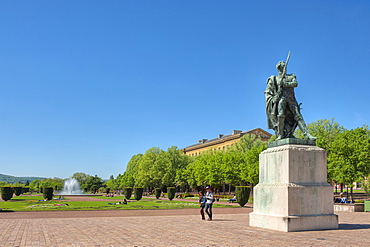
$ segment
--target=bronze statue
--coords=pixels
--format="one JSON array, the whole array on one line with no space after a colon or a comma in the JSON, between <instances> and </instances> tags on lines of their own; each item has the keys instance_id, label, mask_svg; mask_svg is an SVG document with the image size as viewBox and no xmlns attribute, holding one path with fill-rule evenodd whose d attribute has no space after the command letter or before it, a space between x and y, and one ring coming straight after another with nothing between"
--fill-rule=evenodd
<instances>
[{"instance_id":1,"label":"bronze statue","mask_svg":"<svg viewBox=\"0 0 370 247\"><path fill-rule=\"evenodd\" d=\"M313 140L318 139L308 133L307 127L300 112L300 104L297 103L294 92L294 88L298 86L295 74L287 74L287 67L291 53L289 52L286 62L281 61L277 63L276 68L278 71L278 76L270 76L267 81L267 86L265 92L265 97L266 111L268 122L268 128L274 130L277 137L277 139L294 138L293 134L297 126L301 129L306 139Z\"/></svg>"}]
</instances>

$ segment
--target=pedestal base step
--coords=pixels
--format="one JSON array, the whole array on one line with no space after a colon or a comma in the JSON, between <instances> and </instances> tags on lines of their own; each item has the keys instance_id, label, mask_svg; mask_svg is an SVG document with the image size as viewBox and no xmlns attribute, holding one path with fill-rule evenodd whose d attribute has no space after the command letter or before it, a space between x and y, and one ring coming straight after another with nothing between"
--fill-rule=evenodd
<instances>
[{"instance_id":1,"label":"pedestal base step","mask_svg":"<svg viewBox=\"0 0 370 247\"><path fill-rule=\"evenodd\" d=\"M281 231L288 232L298 231L313 230L319 230L338 229L338 216L334 214L320 215L306 215L292 216L270 215L258 213L254 212L249 214L250 218L250 226L263 228Z\"/></svg>"}]
</instances>

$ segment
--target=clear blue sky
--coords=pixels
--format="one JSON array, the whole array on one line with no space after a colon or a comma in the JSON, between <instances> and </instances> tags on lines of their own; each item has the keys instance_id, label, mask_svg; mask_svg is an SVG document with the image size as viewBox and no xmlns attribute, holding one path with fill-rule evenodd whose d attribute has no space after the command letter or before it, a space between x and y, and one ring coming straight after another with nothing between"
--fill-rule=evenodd
<instances>
[{"instance_id":1,"label":"clear blue sky","mask_svg":"<svg viewBox=\"0 0 370 247\"><path fill-rule=\"evenodd\" d=\"M16 176L70 177L74 172L82 172L104 178L124 172L127 163L132 156L155 146L165 149L174 145L182 148L195 143L201 138L212 138L235 130L267 129L263 94L267 77L276 73L275 66L277 62L286 58L288 51L292 51L288 72L296 74L299 86L296 90L297 101L302 102L302 113L307 123L322 119L333 118L349 130L370 123L369 97L370 93L370 1L330 1L191 1L107 1L0 1L0 173Z\"/></svg>"}]
</instances>

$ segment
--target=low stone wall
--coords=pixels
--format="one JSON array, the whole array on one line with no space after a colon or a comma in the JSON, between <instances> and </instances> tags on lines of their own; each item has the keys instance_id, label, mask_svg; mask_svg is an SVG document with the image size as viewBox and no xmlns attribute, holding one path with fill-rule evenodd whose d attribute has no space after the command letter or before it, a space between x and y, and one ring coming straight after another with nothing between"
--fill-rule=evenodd
<instances>
[{"instance_id":1,"label":"low stone wall","mask_svg":"<svg viewBox=\"0 0 370 247\"><path fill-rule=\"evenodd\" d=\"M335 203L334 206L334 211L339 211L356 212L364 212L364 203Z\"/></svg>"}]
</instances>

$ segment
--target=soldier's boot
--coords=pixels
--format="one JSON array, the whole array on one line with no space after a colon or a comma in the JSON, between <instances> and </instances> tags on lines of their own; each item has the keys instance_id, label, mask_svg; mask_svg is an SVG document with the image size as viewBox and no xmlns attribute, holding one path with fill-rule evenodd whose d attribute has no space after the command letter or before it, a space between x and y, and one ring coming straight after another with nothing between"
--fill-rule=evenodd
<instances>
[{"instance_id":1,"label":"soldier's boot","mask_svg":"<svg viewBox=\"0 0 370 247\"><path fill-rule=\"evenodd\" d=\"M308 133L308 129L303 119L300 119L298 122L298 126L304 135L305 139L311 140L315 140L318 138L316 137L315 137Z\"/></svg>"},{"instance_id":2,"label":"soldier's boot","mask_svg":"<svg viewBox=\"0 0 370 247\"><path fill-rule=\"evenodd\" d=\"M284 137L284 128L285 116L278 116L277 123L277 140L283 139Z\"/></svg>"}]
</instances>

